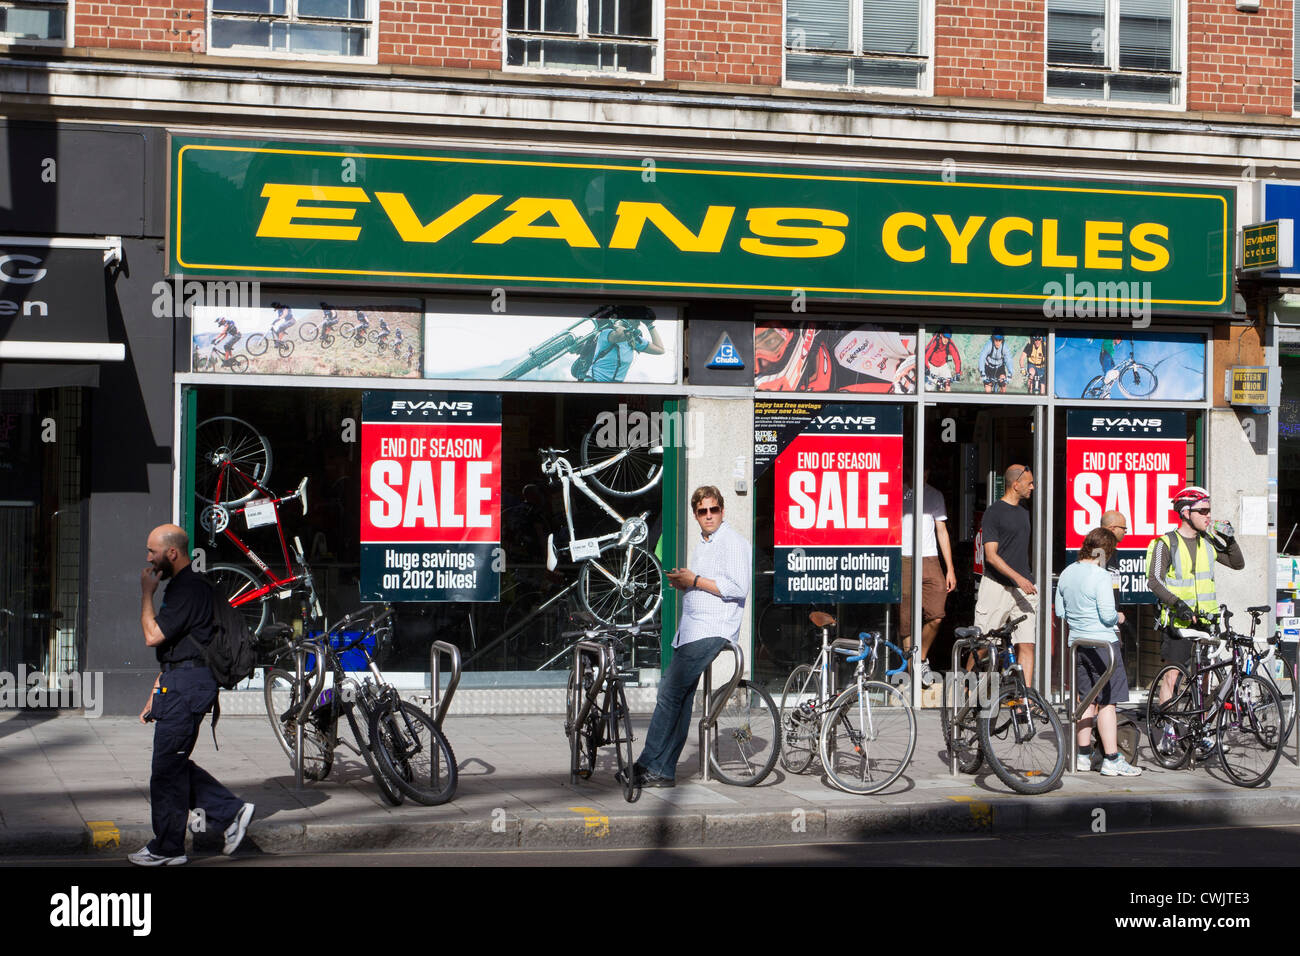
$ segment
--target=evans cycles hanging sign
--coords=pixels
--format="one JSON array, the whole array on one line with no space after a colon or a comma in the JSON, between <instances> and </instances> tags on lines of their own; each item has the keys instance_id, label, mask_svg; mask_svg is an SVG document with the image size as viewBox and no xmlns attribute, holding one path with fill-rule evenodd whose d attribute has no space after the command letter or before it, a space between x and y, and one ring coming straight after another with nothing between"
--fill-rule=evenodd
<instances>
[{"instance_id":1,"label":"evans cycles hanging sign","mask_svg":"<svg viewBox=\"0 0 1300 956\"><path fill-rule=\"evenodd\" d=\"M625 292L805 295L845 300L957 302L1038 306L1058 316L1146 315L1154 311L1224 311L1229 306L1234 207L1231 189L984 177L945 183L940 176L843 168L704 164L664 159L649 167L639 158L549 156L527 153L454 153L395 148L173 137L170 269L177 273L299 279Z\"/></svg>"},{"instance_id":2,"label":"evans cycles hanging sign","mask_svg":"<svg viewBox=\"0 0 1300 956\"><path fill-rule=\"evenodd\" d=\"M499 394L400 392L364 392L361 444L361 595L363 601L496 601L499 596L501 504L501 407Z\"/></svg>"}]
</instances>

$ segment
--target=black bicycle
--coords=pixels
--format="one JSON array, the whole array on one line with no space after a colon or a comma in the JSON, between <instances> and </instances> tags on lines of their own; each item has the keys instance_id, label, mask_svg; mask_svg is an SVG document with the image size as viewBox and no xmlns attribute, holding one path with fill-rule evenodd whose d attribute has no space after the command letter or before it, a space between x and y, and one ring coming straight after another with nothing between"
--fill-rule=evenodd
<instances>
[{"instance_id":1,"label":"black bicycle","mask_svg":"<svg viewBox=\"0 0 1300 956\"><path fill-rule=\"evenodd\" d=\"M578 779L589 779L596 766L596 754L600 747L611 746L615 748L618 776L627 802L636 802L642 790L636 780L632 747L634 739L623 683L634 674L619 670L618 659L624 642L612 630L592 631L574 647L574 667L570 670L566 698L565 733L569 740L571 756L570 783L576 783Z\"/></svg>"}]
</instances>

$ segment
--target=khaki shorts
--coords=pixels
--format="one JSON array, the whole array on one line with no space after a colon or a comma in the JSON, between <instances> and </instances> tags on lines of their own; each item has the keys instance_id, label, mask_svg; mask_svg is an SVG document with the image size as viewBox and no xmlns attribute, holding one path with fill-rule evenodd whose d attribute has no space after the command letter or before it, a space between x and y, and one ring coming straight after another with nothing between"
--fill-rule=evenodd
<instances>
[{"instance_id":1,"label":"khaki shorts","mask_svg":"<svg viewBox=\"0 0 1300 956\"><path fill-rule=\"evenodd\" d=\"M1018 588L1005 586L985 575L980 582L974 616L974 623L984 634L1001 626L1013 616L1027 615L1014 631L1012 640L1013 644L1035 643L1037 595L1027 595Z\"/></svg>"},{"instance_id":2,"label":"khaki shorts","mask_svg":"<svg viewBox=\"0 0 1300 956\"><path fill-rule=\"evenodd\" d=\"M946 581L939 558L935 556L923 557L922 568L922 620L923 624L942 619L946 611L947 592ZM911 636L912 594L912 558L902 557L902 595L900 609L900 635Z\"/></svg>"}]
</instances>

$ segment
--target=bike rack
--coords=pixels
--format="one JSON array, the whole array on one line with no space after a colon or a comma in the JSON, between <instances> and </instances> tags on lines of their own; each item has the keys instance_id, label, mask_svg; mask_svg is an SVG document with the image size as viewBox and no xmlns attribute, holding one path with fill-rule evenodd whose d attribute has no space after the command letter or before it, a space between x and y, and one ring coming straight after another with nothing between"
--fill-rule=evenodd
<instances>
[{"instance_id":1,"label":"bike rack","mask_svg":"<svg viewBox=\"0 0 1300 956\"><path fill-rule=\"evenodd\" d=\"M300 791L304 789L302 756L304 744L304 722L315 707L323 688L325 676L323 648L317 642L305 641L294 646L295 664L295 687L304 687L306 658L309 648L315 651L312 683L309 694L305 695L295 719L295 753L298 757L293 761L295 772L295 789Z\"/></svg>"},{"instance_id":2,"label":"bike rack","mask_svg":"<svg viewBox=\"0 0 1300 956\"><path fill-rule=\"evenodd\" d=\"M709 782L710 778L711 736L710 732L716 725L718 715L712 712L712 683L711 676L713 664L724 650L730 650L734 657L735 671L719 697L725 701L743 678L744 662L743 652L738 646L728 641L725 645L710 662L703 672L703 715L699 722L700 778L702 782Z\"/></svg>"},{"instance_id":3,"label":"bike rack","mask_svg":"<svg viewBox=\"0 0 1300 956\"><path fill-rule=\"evenodd\" d=\"M1117 658L1115 648L1118 642L1097 638L1086 638L1080 637L1070 644L1070 670L1068 687L1069 691L1065 711L1069 719L1068 731L1070 739L1070 745L1066 773L1072 774L1077 772L1078 743L1077 736L1078 725L1084 713L1108 683L1117 665ZM1068 702L1074 700L1076 692L1077 658L1079 647L1108 648L1109 659L1104 673L1095 683L1084 699L1072 711Z\"/></svg>"},{"instance_id":4,"label":"bike rack","mask_svg":"<svg viewBox=\"0 0 1300 956\"><path fill-rule=\"evenodd\" d=\"M605 645L592 640L586 640L575 643L572 670L574 677L572 708L574 718L570 731L570 749L571 757L570 784L574 786L578 782L577 769L577 738L581 727L595 702L595 698L603 690L606 671ZM589 691L584 696L582 688L583 682L583 665L582 658L584 654L592 654L596 659L597 672Z\"/></svg>"},{"instance_id":5,"label":"bike rack","mask_svg":"<svg viewBox=\"0 0 1300 956\"><path fill-rule=\"evenodd\" d=\"M962 653L966 649L973 650L979 638L959 638L953 643L951 669L945 681L944 692L944 703L949 707L950 735L955 727L957 715L957 702L955 698L959 675L963 674L961 662ZM949 763L950 775L955 778L959 776L956 749L947 742L949 751ZM949 693L954 694L954 700L948 701ZM970 673L981 674L978 667Z\"/></svg>"},{"instance_id":6,"label":"bike rack","mask_svg":"<svg viewBox=\"0 0 1300 956\"><path fill-rule=\"evenodd\" d=\"M454 695L462 673L461 653L457 647L447 642L439 640L432 643L430 656L431 692L430 706L435 725L441 730L444 718ZM440 694L440 663L443 653L450 658L450 677L445 695Z\"/></svg>"}]
</instances>

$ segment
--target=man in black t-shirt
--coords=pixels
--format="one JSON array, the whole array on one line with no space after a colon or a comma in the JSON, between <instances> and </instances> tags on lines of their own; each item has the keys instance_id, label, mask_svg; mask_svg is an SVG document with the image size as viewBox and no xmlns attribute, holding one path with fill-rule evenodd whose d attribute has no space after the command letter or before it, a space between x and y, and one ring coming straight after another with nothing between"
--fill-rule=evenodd
<instances>
[{"instance_id":1,"label":"man in black t-shirt","mask_svg":"<svg viewBox=\"0 0 1300 956\"><path fill-rule=\"evenodd\" d=\"M212 638L214 594L210 585L190 568L188 535L177 525L161 525L150 533L147 543L148 567L141 573L141 622L147 647L154 648L161 672L154 684L151 700L140 713L140 722L156 721L150 787L154 840L127 858L136 865L153 866L185 864L184 837L190 810L203 809L205 820L230 821L224 832L224 854L232 854L242 840L254 810L189 759L204 716L215 704L219 688L204 659L204 647ZM168 580L160 610L155 613L152 600L159 580Z\"/></svg>"},{"instance_id":2,"label":"man in black t-shirt","mask_svg":"<svg viewBox=\"0 0 1300 956\"><path fill-rule=\"evenodd\" d=\"M1010 618L1024 615L1025 619L1016 628L1012 637L1027 686L1032 686L1034 663L1037 593L1033 578L1029 554L1031 531L1029 512L1020 503L1030 497L1034 487L1033 475L1025 466L1013 465L1005 473L1005 494L984 512L982 527L985 570L978 590L974 624L984 632L1000 627Z\"/></svg>"}]
</instances>

